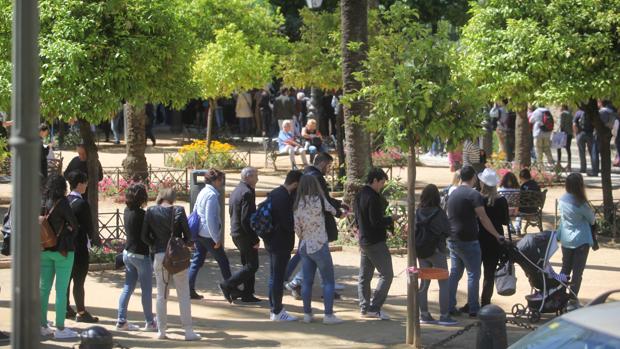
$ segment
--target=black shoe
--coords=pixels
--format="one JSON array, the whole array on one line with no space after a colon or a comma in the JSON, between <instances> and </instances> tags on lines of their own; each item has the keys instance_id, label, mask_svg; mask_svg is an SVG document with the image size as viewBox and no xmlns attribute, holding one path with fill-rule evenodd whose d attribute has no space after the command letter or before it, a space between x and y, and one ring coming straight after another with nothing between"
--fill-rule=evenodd
<instances>
[{"instance_id":1,"label":"black shoe","mask_svg":"<svg viewBox=\"0 0 620 349\"><path fill-rule=\"evenodd\" d=\"M449 312L449 315L452 316L460 316L462 313L458 310L453 310Z\"/></svg>"},{"instance_id":2,"label":"black shoe","mask_svg":"<svg viewBox=\"0 0 620 349\"><path fill-rule=\"evenodd\" d=\"M469 313L469 308L468 304L465 304L464 306L458 309L459 312L464 313Z\"/></svg>"},{"instance_id":3,"label":"black shoe","mask_svg":"<svg viewBox=\"0 0 620 349\"><path fill-rule=\"evenodd\" d=\"M70 306L67 310L65 318L71 320L75 320L77 314Z\"/></svg>"},{"instance_id":4,"label":"black shoe","mask_svg":"<svg viewBox=\"0 0 620 349\"><path fill-rule=\"evenodd\" d=\"M250 296L245 296L241 298L241 299L243 303L257 303L262 301L262 300L258 298L253 295L248 295Z\"/></svg>"},{"instance_id":5,"label":"black shoe","mask_svg":"<svg viewBox=\"0 0 620 349\"><path fill-rule=\"evenodd\" d=\"M476 318L477 317L477 313L469 313L469 317L472 318Z\"/></svg>"},{"instance_id":6,"label":"black shoe","mask_svg":"<svg viewBox=\"0 0 620 349\"><path fill-rule=\"evenodd\" d=\"M0 332L0 343L6 343L10 341L10 337L7 333L3 332Z\"/></svg>"},{"instance_id":7,"label":"black shoe","mask_svg":"<svg viewBox=\"0 0 620 349\"><path fill-rule=\"evenodd\" d=\"M202 295L198 294L197 294L195 290L190 290L190 298L194 300L199 300L205 298Z\"/></svg>"},{"instance_id":8,"label":"black shoe","mask_svg":"<svg viewBox=\"0 0 620 349\"><path fill-rule=\"evenodd\" d=\"M232 303L233 299L232 299L230 290L227 286L220 282L219 287L225 299L230 303Z\"/></svg>"},{"instance_id":9,"label":"black shoe","mask_svg":"<svg viewBox=\"0 0 620 349\"><path fill-rule=\"evenodd\" d=\"M334 293L334 300L341 300L342 298L342 297L339 293L335 292ZM322 294L321 299L323 299L323 295Z\"/></svg>"},{"instance_id":10,"label":"black shoe","mask_svg":"<svg viewBox=\"0 0 620 349\"><path fill-rule=\"evenodd\" d=\"M230 291L231 297L233 301L239 299L239 298L243 298L244 296L242 291L236 288L234 288L234 289Z\"/></svg>"},{"instance_id":11,"label":"black shoe","mask_svg":"<svg viewBox=\"0 0 620 349\"><path fill-rule=\"evenodd\" d=\"M76 318L76 322L91 323L96 323L99 321L98 317L93 317L90 313L86 312L82 313L84 314L77 314Z\"/></svg>"}]
</instances>

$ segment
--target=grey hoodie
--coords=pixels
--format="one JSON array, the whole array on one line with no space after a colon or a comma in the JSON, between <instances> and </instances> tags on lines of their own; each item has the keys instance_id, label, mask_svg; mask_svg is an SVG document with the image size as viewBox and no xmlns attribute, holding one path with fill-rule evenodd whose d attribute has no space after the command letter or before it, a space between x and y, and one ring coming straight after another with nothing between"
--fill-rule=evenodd
<instances>
[{"instance_id":1,"label":"grey hoodie","mask_svg":"<svg viewBox=\"0 0 620 349\"><path fill-rule=\"evenodd\" d=\"M430 217L433 216L429 222L428 229L435 234L437 234L441 238L438 246L438 250L443 253L446 253L447 251L445 242L450 233L451 229L450 223L446 214L441 208L437 207L428 207L424 208L418 208L416 211L416 222L428 221ZM436 211L440 211L438 212L435 214Z\"/></svg>"}]
</instances>

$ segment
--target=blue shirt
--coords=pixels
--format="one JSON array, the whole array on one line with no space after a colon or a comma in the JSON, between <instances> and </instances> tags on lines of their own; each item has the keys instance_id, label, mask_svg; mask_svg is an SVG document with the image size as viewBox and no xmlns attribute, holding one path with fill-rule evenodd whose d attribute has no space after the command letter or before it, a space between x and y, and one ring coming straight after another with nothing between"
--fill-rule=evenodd
<instances>
[{"instance_id":1,"label":"blue shirt","mask_svg":"<svg viewBox=\"0 0 620 349\"><path fill-rule=\"evenodd\" d=\"M288 144L284 142L295 138L293 132L285 132L284 130L280 130L278 138L279 152L284 152L287 150L285 149Z\"/></svg>"},{"instance_id":2,"label":"blue shirt","mask_svg":"<svg viewBox=\"0 0 620 349\"><path fill-rule=\"evenodd\" d=\"M586 202L582 203L578 202L572 194L564 194L559 200L560 223L558 229L558 239L564 247L573 249L581 246L585 244L593 245L593 241L591 231L591 227L595 222L595 218L594 213L590 206Z\"/></svg>"},{"instance_id":3,"label":"blue shirt","mask_svg":"<svg viewBox=\"0 0 620 349\"><path fill-rule=\"evenodd\" d=\"M212 239L216 244L221 242L223 238L221 221L220 216L219 193L217 189L211 185L206 184L197 197L195 210L196 210L200 218L201 226L200 224L199 236Z\"/></svg>"}]
</instances>

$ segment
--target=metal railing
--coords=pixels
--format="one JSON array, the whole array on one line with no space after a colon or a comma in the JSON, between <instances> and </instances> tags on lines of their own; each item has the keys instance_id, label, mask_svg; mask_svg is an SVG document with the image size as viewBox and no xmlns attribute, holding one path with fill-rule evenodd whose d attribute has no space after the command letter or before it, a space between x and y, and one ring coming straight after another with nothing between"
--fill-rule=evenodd
<instances>
[{"instance_id":1,"label":"metal railing","mask_svg":"<svg viewBox=\"0 0 620 349\"><path fill-rule=\"evenodd\" d=\"M118 208L115 212L99 213L98 221L99 223L99 237L102 241L107 242L111 240L126 239L126 232L125 232L123 216Z\"/></svg>"},{"instance_id":2,"label":"metal railing","mask_svg":"<svg viewBox=\"0 0 620 349\"><path fill-rule=\"evenodd\" d=\"M153 167L149 165L148 172L148 176L147 180L149 185L171 187L175 189L180 194L189 194L189 175L187 170L183 169L176 169L157 167ZM103 176L111 179L114 185L123 187L123 182L127 183L131 181L132 179L124 168L120 167L103 167Z\"/></svg>"}]
</instances>

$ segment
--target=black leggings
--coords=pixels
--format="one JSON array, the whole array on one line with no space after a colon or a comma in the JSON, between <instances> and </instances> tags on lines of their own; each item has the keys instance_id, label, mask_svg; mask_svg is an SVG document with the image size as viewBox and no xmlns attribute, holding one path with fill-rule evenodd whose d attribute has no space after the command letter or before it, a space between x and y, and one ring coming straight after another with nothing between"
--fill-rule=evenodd
<instances>
[{"instance_id":1,"label":"black leggings","mask_svg":"<svg viewBox=\"0 0 620 349\"><path fill-rule=\"evenodd\" d=\"M67 290L67 308L69 311L70 305L70 297L71 281L73 281L73 295L78 313L85 311L84 298L85 300L85 293L84 286L89 267L89 259L88 255L85 257L76 258L74 261L71 277Z\"/></svg>"},{"instance_id":2,"label":"black leggings","mask_svg":"<svg viewBox=\"0 0 620 349\"><path fill-rule=\"evenodd\" d=\"M483 275L483 280L481 296L480 304L483 306L490 304L491 300L494 290L494 284L495 274L499 260L500 254L497 250L488 250L486 251L483 250L482 255L482 262L484 270Z\"/></svg>"}]
</instances>

